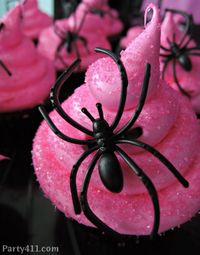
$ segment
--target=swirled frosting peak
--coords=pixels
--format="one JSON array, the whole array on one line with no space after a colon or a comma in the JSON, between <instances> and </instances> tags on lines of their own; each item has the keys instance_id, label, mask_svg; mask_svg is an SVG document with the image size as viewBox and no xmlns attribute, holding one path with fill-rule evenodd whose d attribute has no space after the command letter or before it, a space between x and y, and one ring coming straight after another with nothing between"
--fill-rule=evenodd
<instances>
[{"instance_id":1,"label":"swirled frosting peak","mask_svg":"<svg viewBox=\"0 0 200 255\"><path fill-rule=\"evenodd\" d=\"M121 52L121 59L126 69L128 76L128 80L129 82L126 109L132 108L137 104L141 91L141 87L143 80L144 76L144 72L146 63L151 63L152 73L149 88L148 96L150 99L156 91L158 87L160 75L159 66L160 35L160 22L159 11L154 5L150 5L147 9L145 13L145 23L148 12L151 10L153 11L153 15L151 20L147 25L146 23L144 31L137 37L129 45L125 50ZM92 64L88 70L86 74L86 82L89 86L91 91L95 98L104 104L104 106L111 110L117 109L119 98L121 86L121 82L116 65L108 58L103 58Z\"/></svg>"},{"instance_id":2,"label":"swirled frosting peak","mask_svg":"<svg viewBox=\"0 0 200 255\"><path fill-rule=\"evenodd\" d=\"M23 25L22 23L23 28L23 32L29 37L33 39L37 39L39 35L43 29L48 27L48 26L52 25L53 21L52 17L43 12L39 9L37 0L24 0L22 4L23 16Z\"/></svg>"},{"instance_id":3,"label":"swirled frosting peak","mask_svg":"<svg viewBox=\"0 0 200 255\"><path fill-rule=\"evenodd\" d=\"M52 63L38 53L32 41L23 34L21 25L22 21L21 16L21 8L19 4L6 14L0 22L1 26L0 35L0 60L2 64L0 66L0 112L8 112L31 108L36 105L43 102L44 99L48 96L49 90L55 79L55 71Z\"/></svg>"}]
</instances>

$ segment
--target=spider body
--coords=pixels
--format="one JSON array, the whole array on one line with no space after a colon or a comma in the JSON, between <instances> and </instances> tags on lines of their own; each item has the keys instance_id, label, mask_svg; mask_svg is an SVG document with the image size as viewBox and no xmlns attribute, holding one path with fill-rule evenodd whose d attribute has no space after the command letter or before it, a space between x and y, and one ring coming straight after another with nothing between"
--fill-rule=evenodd
<instances>
[{"instance_id":1,"label":"spider body","mask_svg":"<svg viewBox=\"0 0 200 255\"><path fill-rule=\"evenodd\" d=\"M176 42L171 42L170 45L170 49L172 54L165 58L169 59L168 60L172 58L173 59L177 59L178 61L178 62L185 71L191 71L192 69L192 63L188 54L187 53L187 48L183 47L182 48L180 47L179 46Z\"/></svg>"},{"instance_id":2,"label":"spider body","mask_svg":"<svg viewBox=\"0 0 200 255\"><path fill-rule=\"evenodd\" d=\"M122 149L117 145L126 144L139 147L149 152L161 162L177 179L184 187L188 187L188 183L182 175L178 171L164 156L151 146L138 140L142 133L141 127L136 127L132 128L139 116L143 108L147 94L150 75L150 64L147 64L144 77L142 89L139 102L133 115L129 121L119 130L115 131L122 117L126 101L128 80L125 68L122 62L116 55L109 51L97 47L95 51L103 53L111 57L118 67L121 78L121 94L118 109L115 117L110 126L104 118L102 106L99 102L96 105L99 117L95 119L86 108L82 108L82 111L92 123L92 131L86 128L74 120L65 112L60 103L59 94L62 86L77 66L80 61L75 61L59 78L56 82L51 91L50 98L53 106L60 116L75 128L91 137L91 139L82 140L69 137L60 131L51 120L43 106L39 106L40 112L53 132L62 139L68 142L81 145L86 145L87 148L74 164L70 176L70 186L74 210L76 214L84 213L85 217L102 231L113 236L122 236L101 220L93 211L90 207L88 200L88 190L92 175L94 171L96 164L98 164L99 175L103 184L108 191L115 193L121 192L123 188L123 172L116 154L129 166L132 171L141 181L146 188L153 204L154 212L154 220L151 235L152 237L158 232L160 217L160 211L158 195L153 183L150 179L135 161ZM94 153L85 174L80 194L78 192L76 181L77 174L83 161L93 153ZM131 140L128 134L131 129Z\"/></svg>"},{"instance_id":3,"label":"spider body","mask_svg":"<svg viewBox=\"0 0 200 255\"><path fill-rule=\"evenodd\" d=\"M81 110L88 116L93 123L93 130L94 136L96 140L96 144L101 154L99 161L99 174L102 181L102 182L107 189L112 192L117 193L121 192L121 191L123 187L123 177L121 167L119 161L116 156L114 152L115 150L115 145L113 141L112 140L113 135L114 135L109 125L105 119L104 118L101 104L97 103L97 108L99 112L100 118L94 119L91 115L87 110L88 109L84 108Z\"/></svg>"},{"instance_id":4,"label":"spider body","mask_svg":"<svg viewBox=\"0 0 200 255\"><path fill-rule=\"evenodd\" d=\"M168 37L167 39L167 43L168 41L169 48L167 48L161 45L161 50L166 53L161 53L160 56L163 57L163 60L162 77L164 80L166 68L171 61L172 63L172 68L174 80L177 86L182 93L186 96L190 98L190 96L187 91L184 90L180 83L177 75L176 66L177 62L186 72L190 72L192 70L193 66L191 59L191 56L200 56L200 47L196 46L197 47L189 47L189 45L192 39L191 35L187 36L191 28L192 23L192 19L191 16L184 12L175 10L167 9L166 9L165 13L170 12L171 12L175 14L180 14L185 17L186 22L185 31L182 37L178 43L176 40L176 35L174 34L171 42Z\"/></svg>"},{"instance_id":5,"label":"spider body","mask_svg":"<svg viewBox=\"0 0 200 255\"><path fill-rule=\"evenodd\" d=\"M87 40L84 37L70 31L67 31L66 36L62 38L62 40L57 48L57 53L59 53L62 48L65 47L67 52L68 53L70 54L71 53L73 49L75 44L76 44L78 40L82 42L85 46L86 48L87 44Z\"/></svg>"}]
</instances>

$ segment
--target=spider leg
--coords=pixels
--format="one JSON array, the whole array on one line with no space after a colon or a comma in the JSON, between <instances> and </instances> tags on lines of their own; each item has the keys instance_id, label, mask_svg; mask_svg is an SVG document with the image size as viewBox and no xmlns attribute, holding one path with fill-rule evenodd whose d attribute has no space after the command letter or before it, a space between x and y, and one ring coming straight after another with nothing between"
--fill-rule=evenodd
<instances>
[{"instance_id":1,"label":"spider leg","mask_svg":"<svg viewBox=\"0 0 200 255\"><path fill-rule=\"evenodd\" d=\"M183 89L178 80L176 73L176 59L173 60L173 66L172 64L173 71L174 79L179 89L183 94L189 98L190 98L190 95Z\"/></svg>"},{"instance_id":2,"label":"spider leg","mask_svg":"<svg viewBox=\"0 0 200 255\"><path fill-rule=\"evenodd\" d=\"M57 53L56 55L56 59L57 58L60 60L64 67L67 67L68 65L64 60L62 56L61 55Z\"/></svg>"},{"instance_id":3,"label":"spider leg","mask_svg":"<svg viewBox=\"0 0 200 255\"><path fill-rule=\"evenodd\" d=\"M161 45L160 44L160 48L165 51L171 52L171 50Z\"/></svg>"},{"instance_id":4,"label":"spider leg","mask_svg":"<svg viewBox=\"0 0 200 255\"><path fill-rule=\"evenodd\" d=\"M83 126L78 123L69 116L63 109L60 102L59 97L60 92L63 85L72 73L75 68L77 68L77 67L80 62L79 58L78 60L74 61L71 66L69 66L67 70L65 70L62 74L57 80L51 90L50 97L51 102L54 107L60 116L65 120L71 125L84 133L90 136L93 136L93 132L89 130Z\"/></svg>"},{"instance_id":5,"label":"spider leg","mask_svg":"<svg viewBox=\"0 0 200 255\"><path fill-rule=\"evenodd\" d=\"M62 63L65 68L67 65L64 60L62 56L59 54L61 49L62 49L63 45L64 45L63 41L61 41L57 48L55 55L55 59L57 59L58 58Z\"/></svg>"},{"instance_id":6,"label":"spider leg","mask_svg":"<svg viewBox=\"0 0 200 255\"><path fill-rule=\"evenodd\" d=\"M58 24L57 26L54 22L54 31L56 35L60 38L64 40L65 38L65 32L61 30L58 26Z\"/></svg>"},{"instance_id":7,"label":"spider leg","mask_svg":"<svg viewBox=\"0 0 200 255\"><path fill-rule=\"evenodd\" d=\"M168 9L165 9L165 13L168 12L170 12L174 14L179 14L183 16L185 18L186 24L185 33L184 31L183 37L182 37L178 46L179 46L180 48L183 43L185 39L188 34L189 31L191 27L192 19L191 15L190 15L187 13L183 11L171 9L166 8Z\"/></svg>"},{"instance_id":8,"label":"spider leg","mask_svg":"<svg viewBox=\"0 0 200 255\"><path fill-rule=\"evenodd\" d=\"M76 182L76 178L78 170L82 162L93 152L98 149L98 146L96 146L92 148L83 153L74 165L71 172L70 177L70 186L72 198L74 209L74 210L76 214L80 214L81 213L81 209L79 201L77 189Z\"/></svg>"},{"instance_id":9,"label":"spider leg","mask_svg":"<svg viewBox=\"0 0 200 255\"><path fill-rule=\"evenodd\" d=\"M82 36L78 36L78 38L82 43L89 54L89 51L87 39L86 39Z\"/></svg>"},{"instance_id":10,"label":"spider leg","mask_svg":"<svg viewBox=\"0 0 200 255\"><path fill-rule=\"evenodd\" d=\"M81 30L84 24L86 17L88 13L85 11L82 19L78 29L77 30L76 32L78 35Z\"/></svg>"},{"instance_id":11,"label":"spider leg","mask_svg":"<svg viewBox=\"0 0 200 255\"><path fill-rule=\"evenodd\" d=\"M189 52L195 50L200 50L200 46L195 46L197 47L194 47L186 49L186 52Z\"/></svg>"},{"instance_id":12,"label":"spider leg","mask_svg":"<svg viewBox=\"0 0 200 255\"><path fill-rule=\"evenodd\" d=\"M170 54L160 54L161 57L169 57L167 58L171 57L170 58L174 55Z\"/></svg>"},{"instance_id":13,"label":"spider leg","mask_svg":"<svg viewBox=\"0 0 200 255\"><path fill-rule=\"evenodd\" d=\"M2 66L2 67L8 75L8 76L12 76L12 74L10 70L8 68L3 62L3 61L0 60L0 66Z\"/></svg>"},{"instance_id":14,"label":"spider leg","mask_svg":"<svg viewBox=\"0 0 200 255\"><path fill-rule=\"evenodd\" d=\"M56 50L56 54L59 54L60 51L64 45L64 43L65 42L61 41L58 46Z\"/></svg>"},{"instance_id":15,"label":"spider leg","mask_svg":"<svg viewBox=\"0 0 200 255\"><path fill-rule=\"evenodd\" d=\"M200 52L188 52L187 55L196 56L200 56Z\"/></svg>"},{"instance_id":16,"label":"spider leg","mask_svg":"<svg viewBox=\"0 0 200 255\"><path fill-rule=\"evenodd\" d=\"M169 160L166 158L158 151L149 145L137 140L131 140L121 139L116 141L116 144L120 144L123 143L133 145L142 148L147 151L149 152L155 157L168 168L168 169L177 179L186 189L189 185L188 181L182 176Z\"/></svg>"},{"instance_id":17,"label":"spider leg","mask_svg":"<svg viewBox=\"0 0 200 255\"><path fill-rule=\"evenodd\" d=\"M77 58L80 59L80 55L78 47L76 41L74 43L74 47L76 54Z\"/></svg>"},{"instance_id":18,"label":"spider leg","mask_svg":"<svg viewBox=\"0 0 200 255\"><path fill-rule=\"evenodd\" d=\"M117 113L113 122L110 127L111 131L115 131L114 130L117 126L121 118L123 113L126 100L127 92L128 80L126 71L124 66L122 62L119 57L118 57L114 54L111 51L100 48L96 48L95 50L96 52L100 52L105 54L109 56L110 56L117 65L120 72L121 78L121 92L120 101Z\"/></svg>"},{"instance_id":19,"label":"spider leg","mask_svg":"<svg viewBox=\"0 0 200 255\"><path fill-rule=\"evenodd\" d=\"M164 80L165 73L167 66L171 59L166 59L164 62L163 68L162 71L162 79Z\"/></svg>"},{"instance_id":20,"label":"spider leg","mask_svg":"<svg viewBox=\"0 0 200 255\"><path fill-rule=\"evenodd\" d=\"M116 147L116 151L125 161L134 172L139 178L143 183L147 189L151 198L153 204L154 210L154 222L151 234L151 237L154 237L158 232L159 225L160 221L160 210L158 197L157 192L152 182L149 178L137 164L120 148L117 145Z\"/></svg>"},{"instance_id":21,"label":"spider leg","mask_svg":"<svg viewBox=\"0 0 200 255\"><path fill-rule=\"evenodd\" d=\"M151 65L147 63L146 68L143 82L142 89L139 101L135 112L132 117L125 126L116 133L113 137L114 138L118 136L122 135L132 127L138 118L143 108L146 98L148 90L149 81L150 79Z\"/></svg>"},{"instance_id":22,"label":"spider leg","mask_svg":"<svg viewBox=\"0 0 200 255\"><path fill-rule=\"evenodd\" d=\"M187 49L188 51L187 47L191 41L192 39L191 34L188 39L182 48L185 48L187 52Z\"/></svg>"},{"instance_id":23,"label":"spider leg","mask_svg":"<svg viewBox=\"0 0 200 255\"><path fill-rule=\"evenodd\" d=\"M55 134L62 139L68 142L76 144L82 144L86 145L90 144L94 142L94 139L86 140L82 140L71 138L64 134L58 129L50 118L43 105L40 105L38 108L43 117L47 123L48 125Z\"/></svg>"},{"instance_id":24,"label":"spider leg","mask_svg":"<svg viewBox=\"0 0 200 255\"><path fill-rule=\"evenodd\" d=\"M97 217L91 209L89 205L87 196L88 190L89 185L90 181L95 165L100 157L101 155L101 154L97 152L90 164L87 170L84 180L81 192L80 203L81 201L81 207L87 219L91 222L103 232L105 232L110 235L113 236L119 236L119 233L118 233L108 226L102 221Z\"/></svg>"}]
</instances>

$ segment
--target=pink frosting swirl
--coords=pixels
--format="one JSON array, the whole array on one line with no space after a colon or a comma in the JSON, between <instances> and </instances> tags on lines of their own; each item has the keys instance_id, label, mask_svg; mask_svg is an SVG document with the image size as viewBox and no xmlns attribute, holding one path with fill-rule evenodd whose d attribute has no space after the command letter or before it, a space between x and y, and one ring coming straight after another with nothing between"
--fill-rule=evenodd
<instances>
[{"instance_id":1,"label":"pink frosting swirl","mask_svg":"<svg viewBox=\"0 0 200 255\"><path fill-rule=\"evenodd\" d=\"M120 44L121 48L125 49L126 48L127 48L130 43L143 31L143 27L139 26L134 26L136 27L131 27L128 31L126 35L126 36L121 39Z\"/></svg>"},{"instance_id":2,"label":"pink frosting swirl","mask_svg":"<svg viewBox=\"0 0 200 255\"><path fill-rule=\"evenodd\" d=\"M158 62L160 39L160 27L158 10L154 8L154 11L152 19L145 27L146 27L143 33L142 33L137 37L132 42L127 48L126 50L121 52L121 59L123 62L127 72L129 82L127 99L126 104L126 109L130 109L137 104L140 94L142 81L146 63L151 63L152 73L150 81L148 97L149 101L153 95L157 90L159 85L159 81L160 73L158 69L159 61ZM116 110L118 106L121 86L121 82L118 74L116 66L111 59L104 58L103 60L101 59L90 66L86 74L86 82L89 86L92 94L99 101L103 103L106 108L112 110ZM144 43L142 42L147 40L151 43ZM116 73L116 75L110 75L110 73ZM147 8L145 15L147 15L148 10Z\"/></svg>"},{"instance_id":3,"label":"pink frosting swirl","mask_svg":"<svg viewBox=\"0 0 200 255\"><path fill-rule=\"evenodd\" d=\"M23 18L22 28L24 33L29 37L32 39L37 39L42 30L46 28L51 25L52 25L53 21L53 18L48 15L40 10L38 7L38 3L37 0L24 0L22 4Z\"/></svg>"},{"instance_id":4,"label":"pink frosting swirl","mask_svg":"<svg viewBox=\"0 0 200 255\"><path fill-rule=\"evenodd\" d=\"M148 97L143 110L135 125L143 128L143 135L138 139L151 145L171 161L190 183L190 189L184 189L171 173L152 155L145 150L123 145L121 146L152 180L156 187L158 193L161 211L161 221L159 233L188 220L200 209L200 175L199 171L200 161L198 156L200 139L199 132L199 125L187 99L181 96L160 80L159 64L160 36L160 27L159 12L153 4L147 8L146 15L149 9L153 9L153 16L151 21L140 35L121 54L121 58L127 70L129 82L128 101L118 128L124 126L130 119L136 107L144 74L144 67L147 62L151 63L152 69ZM154 216L151 201L143 185L119 156L119 161L122 167L125 185L121 193L114 194L106 190L99 178L97 165L93 173L88 193L88 197L91 207L104 222L120 233L142 235L150 233ZM41 186L46 194L58 208L64 212L67 217L72 217L81 223L92 226L83 214L76 216L73 210L69 184L71 170L75 162L87 148L65 142L51 132L44 121L38 131L34 140L33 153L33 160L37 176ZM116 114L116 107L119 102L120 80L118 70L110 59L102 58L90 66L87 72L86 83L75 91L73 95L63 103L62 107L79 123L91 129L91 123L85 115L80 113L81 107L86 107L94 117L98 115L94 104L98 101L102 103L105 119L111 124ZM58 128L64 133L77 138L83 139L87 136L72 127L54 111L49 115ZM80 193L84 177L89 164L94 155L91 155L81 164L77 178L77 186Z\"/></svg>"},{"instance_id":5,"label":"pink frosting swirl","mask_svg":"<svg viewBox=\"0 0 200 255\"><path fill-rule=\"evenodd\" d=\"M200 57L196 56L188 55L190 59L192 64L192 68L190 71L184 70L184 68L179 64L177 59L176 68L176 72L178 80L182 88L189 94L191 103L194 109L198 114L200 111L200 71L199 73L200 65ZM183 38L184 31L181 30L177 21L178 16L171 13L167 13L161 27L161 45L167 48L171 48L168 41L173 41L173 35L175 35L175 40L177 44L180 43L182 36ZM165 73L164 78L173 89L180 91L175 81L173 71L173 60L168 63ZM189 48L196 47L195 43L192 39L187 47ZM163 57L160 57L161 67L161 71L163 68ZM168 54L170 53L161 49L161 54ZM188 35L182 45L182 48L189 38ZM200 52L197 50L193 52Z\"/></svg>"},{"instance_id":6,"label":"pink frosting swirl","mask_svg":"<svg viewBox=\"0 0 200 255\"><path fill-rule=\"evenodd\" d=\"M5 112L14 111L31 108L36 105L42 103L47 96L48 96L49 90L55 80L55 70L51 62L43 57L38 53L31 40L22 33L21 26L20 6L18 4L14 9L10 10L1 21L3 26L0 32L0 60L4 63L11 73L11 77L0 65L0 74L1 78L0 83L0 111Z\"/></svg>"}]
</instances>

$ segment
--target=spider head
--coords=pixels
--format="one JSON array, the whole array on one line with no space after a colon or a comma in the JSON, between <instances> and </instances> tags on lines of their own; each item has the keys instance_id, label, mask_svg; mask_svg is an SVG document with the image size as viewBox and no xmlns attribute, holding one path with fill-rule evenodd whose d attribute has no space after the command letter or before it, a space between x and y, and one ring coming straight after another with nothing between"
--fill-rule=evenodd
<instances>
[{"instance_id":1,"label":"spider head","mask_svg":"<svg viewBox=\"0 0 200 255\"><path fill-rule=\"evenodd\" d=\"M95 135L96 137L96 135L99 136L100 134L104 134L108 133L110 129L108 124L106 120L98 118L99 119L95 119L93 123L93 131Z\"/></svg>"},{"instance_id":2,"label":"spider head","mask_svg":"<svg viewBox=\"0 0 200 255\"><path fill-rule=\"evenodd\" d=\"M95 119L93 123L93 132L96 139L96 141L98 145L101 149L105 149L108 150L108 148L112 150L112 144L110 140L113 134L106 120L98 118L99 119Z\"/></svg>"},{"instance_id":3,"label":"spider head","mask_svg":"<svg viewBox=\"0 0 200 255\"><path fill-rule=\"evenodd\" d=\"M75 34L73 32L69 31L67 31L66 38L65 37L66 44L65 42L66 49L68 53L71 53L72 49L72 45L74 42L76 38Z\"/></svg>"}]
</instances>

